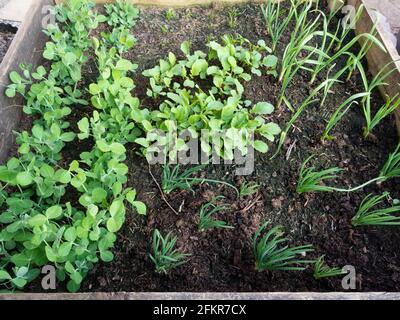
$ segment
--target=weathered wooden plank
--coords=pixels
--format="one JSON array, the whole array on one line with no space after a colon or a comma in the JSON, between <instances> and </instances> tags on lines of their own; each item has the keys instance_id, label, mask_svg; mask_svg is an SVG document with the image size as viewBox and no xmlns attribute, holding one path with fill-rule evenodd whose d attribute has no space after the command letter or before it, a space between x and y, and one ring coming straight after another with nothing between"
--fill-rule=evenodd
<instances>
[{"instance_id":1,"label":"weathered wooden plank","mask_svg":"<svg viewBox=\"0 0 400 320\"><path fill-rule=\"evenodd\" d=\"M184 0L186 1L178 0L130 0L133 4L146 6L169 7L184 7L200 5L210 5L215 3L220 4L237 4L249 2L262 2L262 0L255 1L253 0ZM116 2L113 0L94 0L98 4L111 3ZM56 3L62 3L64 0L56 0Z\"/></svg>"},{"instance_id":2,"label":"weathered wooden plank","mask_svg":"<svg viewBox=\"0 0 400 320\"><path fill-rule=\"evenodd\" d=\"M379 23L377 26L377 37L384 45L387 51L387 52L382 51L378 46L373 45L367 54L369 70L373 75L375 75L386 67L388 71L394 68L397 70L391 74L386 80L387 85L378 87L384 98L393 97L400 93L400 64L398 52L393 43L388 37L386 32ZM357 9L362 4L366 6L360 19L356 26L356 33L358 34L370 32L375 22L375 15L368 7L368 0L356 0L355 3ZM395 113L397 127L400 134L400 109L397 109ZM364 39L360 41L363 43Z\"/></svg>"},{"instance_id":3,"label":"weathered wooden plank","mask_svg":"<svg viewBox=\"0 0 400 320\"><path fill-rule=\"evenodd\" d=\"M214 300L212 301L221 300L400 300L400 293L371 292L367 293L347 292L332 292L328 293L308 292L300 292L292 293L282 292L260 293L195 293L189 292L153 293L128 292L112 293L103 293L77 293L73 294L65 293L41 293L36 294L32 293L12 294L0 294L0 300Z\"/></svg>"},{"instance_id":4,"label":"weathered wooden plank","mask_svg":"<svg viewBox=\"0 0 400 320\"><path fill-rule=\"evenodd\" d=\"M400 93L400 57L395 46L388 36L387 32L379 23L377 26L377 37L384 45L387 51L385 52L375 45L373 45L367 54L367 57L369 69L372 75L375 75L386 67L387 72L395 67L396 69L386 80L387 85L380 86L379 89L382 96L386 99L390 97L393 97ZM359 21L356 26L356 34L368 33L371 31L374 25L376 16L370 8L370 0L329 0L329 5L332 10L336 10L345 4L354 6L356 10L363 4L365 8ZM396 124L400 135L400 108L395 112ZM364 43L365 39L360 39L360 45Z\"/></svg>"},{"instance_id":5,"label":"weathered wooden plank","mask_svg":"<svg viewBox=\"0 0 400 320\"><path fill-rule=\"evenodd\" d=\"M377 292L365 293L347 293L343 292L333 293L281 293L277 292L269 293L139 293L129 292L131 293L79 293L75 294L61 293L47 293L33 294L29 293L15 294L0 294L0 300L18 300L22 299L37 300L120 300L147 300L151 299L166 300L196 299L205 300L224 300L228 299L237 300L334 300L400 300L400 293L381 293ZM43 16L42 11L43 6L52 2L51 0L38 0L33 5L27 18L17 34L9 50L0 67L0 80L3 86L8 83L8 72L17 69L20 62L37 65L41 59L41 53L46 37L41 33ZM20 108L16 107L21 102L17 99L8 99L0 94L0 161L5 158L11 141L10 136L11 130L18 127L20 116ZM389 50L386 55L378 48L373 47L368 55L371 73L375 73L382 69L387 63L394 60L394 48L387 44L387 40L378 26L379 37ZM209 4L217 2L231 4L235 3L250 2L247 0L222 0L218 1L206 0L188 0L183 3L179 0L133 0L134 3L161 6L184 6ZM399 70L388 80L391 86L381 87L382 94L392 96L399 92L400 74L400 63L395 64ZM366 10L357 28L357 32L361 33L370 31L373 24L372 15ZM104 3L106 0L98 0L97 3ZM363 0L357 0L359 6Z\"/></svg>"},{"instance_id":6,"label":"weathered wooden plank","mask_svg":"<svg viewBox=\"0 0 400 320\"><path fill-rule=\"evenodd\" d=\"M7 158L11 146L13 142L13 136L12 131L18 128L21 116L21 108L22 98L9 99L4 94L5 86L9 84L9 73L14 70L19 70L19 63L30 64L34 66L39 64L41 60L43 47L46 41L46 36L41 32L42 28L42 20L48 12L41 13L46 5L52 4L53 0L38 0L33 2L29 11L22 25L15 36L9 49L0 66L0 81L2 88L0 95L0 164Z\"/></svg>"}]
</instances>

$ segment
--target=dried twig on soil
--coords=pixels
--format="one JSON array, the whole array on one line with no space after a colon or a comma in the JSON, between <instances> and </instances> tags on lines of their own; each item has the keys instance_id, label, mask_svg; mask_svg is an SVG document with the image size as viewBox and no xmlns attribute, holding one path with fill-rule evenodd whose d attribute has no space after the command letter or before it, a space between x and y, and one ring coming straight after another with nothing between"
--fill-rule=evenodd
<instances>
[{"instance_id":1,"label":"dried twig on soil","mask_svg":"<svg viewBox=\"0 0 400 320\"><path fill-rule=\"evenodd\" d=\"M255 200L249 203L246 207L239 211L239 212L244 213L248 211L255 205L258 203L261 197L261 194L259 194L255 199Z\"/></svg>"},{"instance_id":2,"label":"dried twig on soil","mask_svg":"<svg viewBox=\"0 0 400 320\"><path fill-rule=\"evenodd\" d=\"M149 165L149 172L153 180L157 186L160 192L161 196L163 200L173 212L177 215L179 215L179 214L172 206L168 201L166 198L164 193L160 185L157 181L153 174L152 173L150 163Z\"/></svg>"}]
</instances>

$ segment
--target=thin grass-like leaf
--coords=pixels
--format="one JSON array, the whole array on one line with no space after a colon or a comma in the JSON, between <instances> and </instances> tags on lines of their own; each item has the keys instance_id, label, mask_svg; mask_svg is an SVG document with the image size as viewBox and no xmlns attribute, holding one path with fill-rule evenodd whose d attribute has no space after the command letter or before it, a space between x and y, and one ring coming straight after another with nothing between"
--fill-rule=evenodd
<instances>
[{"instance_id":1,"label":"thin grass-like leaf","mask_svg":"<svg viewBox=\"0 0 400 320\"><path fill-rule=\"evenodd\" d=\"M266 229L271 222L267 221L256 232L253 239L253 251L256 262L256 269L258 272L268 270L274 271L278 270L285 271L300 271L305 269L304 264L313 263L315 261L300 259L297 257L303 257L307 253L313 251L312 245L305 245L294 247L290 247L287 245L282 245L288 241L288 239L283 237L284 234L282 226L276 226L272 228L266 233Z\"/></svg>"},{"instance_id":2,"label":"thin grass-like leaf","mask_svg":"<svg viewBox=\"0 0 400 320\"><path fill-rule=\"evenodd\" d=\"M300 169L299 178L296 190L298 193L315 192L331 192L336 190L332 187L326 186L321 183L327 180L336 179L339 172L344 171L339 168L332 168L320 171L319 172L315 171L315 167L306 167L308 163L314 156L311 156L305 160Z\"/></svg>"},{"instance_id":3,"label":"thin grass-like leaf","mask_svg":"<svg viewBox=\"0 0 400 320\"><path fill-rule=\"evenodd\" d=\"M324 140L328 139L330 140L334 137L330 136L330 132L344 116L351 107L354 104L358 104L357 100L370 94L368 92L364 92L362 93L354 94L344 101L335 111L328 122L328 123L324 131L322 138Z\"/></svg>"},{"instance_id":4,"label":"thin grass-like leaf","mask_svg":"<svg viewBox=\"0 0 400 320\"><path fill-rule=\"evenodd\" d=\"M198 227L199 231L203 231L216 228L225 229L234 229L234 227L229 225L224 221L214 219L213 216L218 213L228 208L228 206L224 205L215 205L214 203L224 197L220 196L215 198L210 202L203 205L200 210L200 219Z\"/></svg>"},{"instance_id":5,"label":"thin grass-like leaf","mask_svg":"<svg viewBox=\"0 0 400 320\"><path fill-rule=\"evenodd\" d=\"M367 225L400 225L400 217L392 214L396 213L400 214L400 205L393 205L392 207L380 209L372 209L375 207L383 203L385 199L389 197L389 193L386 192L381 195L375 196L371 194L364 198L356 214L352 219L352 223L354 226Z\"/></svg>"},{"instance_id":6,"label":"thin grass-like leaf","mask_svg":"<svg viewBox=\"0 0 400 320\"><path fill-rule=\"evenodd\" d=\"M322 255L315 263L314 270L314 278L318 280L318 279L337 276L345 274L346 272L341 269L342 268L334 267L330 267L326 265L325 264L324 257L326 256Z\"/></svg>"},{"instance_id":7,"label":"thin grass-like leaf","mask_svg":"<svg viewBox=\"0 0 400 320\"><path fill-rule=\"evenodd\" d=\"M150 258L156 267L156 272L161 273L166 273L170 270L179 266L185 263L186 261L185 259L191 255L189 254L182 253L175 249L174 248L178 239L177 237L172 237L171 232L164 238L156 228L153 233L152 250L152 254L150 254Z\"/></svg>"},{"instance_id":8,"label":"thin grass-like leaf","mask_svg":"<svg viewBox=\"0 0 400 320\"><path fill-rule=\"evenodd\" d=\"M399 143L395 150L391 153L390 154L380 173L380 177L382 182L392 178L396 178L400 177L400 143Z\"/></svg>"}]
</instances>

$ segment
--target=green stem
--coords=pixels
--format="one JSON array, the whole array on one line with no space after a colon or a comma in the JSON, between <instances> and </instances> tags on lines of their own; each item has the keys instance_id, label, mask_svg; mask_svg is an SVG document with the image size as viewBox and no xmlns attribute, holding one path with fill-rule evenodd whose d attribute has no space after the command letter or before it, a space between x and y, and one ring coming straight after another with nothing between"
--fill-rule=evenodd
<instances>
[{"instance_id":1,"label":"green stem","mask_svg":"<svg viewBox=\"0 0 400 320\"><path fill-rule=\"evenodd\" d=\"M209 179L193 178L188 178L184 180L189 180L196 181L196 180L200 181L200 183L208 182L211 183L223 184L228 186L234 189L239 197L240 194L239 191L236 187L231 184L230 183L218 180Z\"/></svg>"},{"instance_id":2,"label":"green stem","mask_svg":"<svg viewBox=\"0 0 400 320\"><path fill-rule=\"evenodd\" d=\"M368 185L374 182L377 182L385 180L383 179L385 178L380 176L378 177L368 181L361 185L350 189L344 189L332 187L331 190L339 192L353 192L363 188Z\"/></svg>"}]
</instances>

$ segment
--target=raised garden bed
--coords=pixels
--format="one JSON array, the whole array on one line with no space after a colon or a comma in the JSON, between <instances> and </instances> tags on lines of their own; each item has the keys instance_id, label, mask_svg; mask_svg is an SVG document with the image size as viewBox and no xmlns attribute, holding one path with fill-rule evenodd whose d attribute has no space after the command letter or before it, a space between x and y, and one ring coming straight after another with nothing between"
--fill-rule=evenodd
<instances>
[{"instance_id":1,"label":"raised garden bed","mask_svg":"<svg viewBox=\"0 0 400 320\"><path fill-rule=\"evenodd\" d=\"M129 169L125 186L137 189L137 199L147 205L147 216L137 214L141 209L139 204L126 206L125 222L116 234L112 262L96 262L82 283L80 290L87 292L178 292L182 291L211 292L342 291L342 276L329 277L318 280L314 278L314 263L306 263L306 270L278 271L266 270L262 272L256 271L252 243L253 236L265 221L270 221L269 227L281 225L291 247L312 244L314 250L298 257L314 261L325 254L325 263L332 267L354 266L356 273L356 291L398 291L400 287L398 248L400 244L400 234L397 226L353 226L352 220L362 201L368 194L379 195L386 191L391 193L382 206L395 206L400 196L397 186L398 178L366 185L355 192L321 192L299 193L299 170L309 155L315 155L306 166L315 165L317 170L335 167L344 169L335 179L325 181L327 185L350 189L378 176L398 142L394 116L386 116L366 138L363 133L365 121L361 106L353 105L330 133L335 139L320 140L330 117L346 99L364 90L360 71L356 69L347 81L335 83L329 91L324 104L316 102L308 106L283 137L280 152L270 159L278 149L278 143L269 143L270 153L255 152L254 171L249 175L237 177L234 165L208 165L195 175L196 178L216 180L224 183L204 182L193 186L193 190L175 190L168 194L159 189L163 182L163 168L159 165L149 166L136 143L125 143L126 157L123 161ZM192 53L197 50L207 51L209 41L221 42L221 36L239 34L255 45L260 40L273 47L259 4L245 4L227 7L215 4L207 7L173 8L139 7L140 13L131 33L137 39L134 47L121 55L139 66L136 72L127 74L137 85L131 93L141 101L141 109L157 110L163 97L152 98L148 96L149 79L141 73L154 67L171 52L179 59L186 58L181 48L183 42L190 39ZM347 57L343 56L335 61L335 66L327 75L327 69L322 70L310 86L310 71L298 70L285 91L285 101L278 106L282 85L273 74L252 75L251 80L244 82L243 100L250 100L255 104L267 101L278 108L264 119L276 123L284 130L294 113L290 108L298 109L321 83L345 66ZM176 247L182 252L192 254L185 263L163 274L155 272L155 265L148 255L152 253L152 238L155 228L165 235L170 232L178 237ZM227 205L216 217L235 229L198 230L200 208L220 196L224 196L216 203ZM82 64L82 76L76 87L82 91L82 100L91 101L89 85L98 82L99 68L93 49L88 49L88 61ZM58 166L67 170L80 153L91 151L95 144L92 139L80 141L76 138L62 149ZM79 133L84 124L77 125L82 118L92 117L94 100L87 105L71 105L72 112L66 118L74 132ZM273 52L278 57L277 72L295 24L291 20ZM74 207L81 208L80 198L83 193L68 184L61 203L70 202ZM257 186L253 194L239 197L231 186L223 184L228 183L239 189L246 182ZM90 37L103 38L102 32L111 32L113 27L101 22L98 27L90 32ZM370 100L372 110L378 110L385 102L375 89ZM24 115L18 130L31 130L35 117ZM38 279L25 286L24 291L44 292ZM199 82L203 89L212 86L212 80L205 78ZM66 292L65 282L59 281L56 291ZM339 21L339 16L332 19L331 33ZM361 50L356 43L349 51L356 54ZM18 156L17 145L11 147L11 155ZM320 8L329 16L327 4L323 2ZM308 21L317 18L317 13L310 11ZM285 12L289 10L289 4L284 3L280 6ZM310 44L322 45L317 36ZM322 90L314 96L320 101L323 97ZM353 36L351 32L344 43L350 42ZM370 81L374 76L366 72L366 78ZM391 93L398 92L398 87L392 86ZM99 12L107 14L102 7L98 6ZM97 90L90 88L92 95Z\"/></svg>"}]
</instances>

